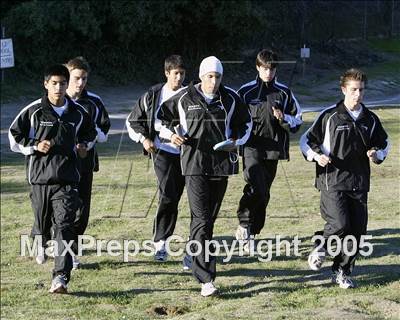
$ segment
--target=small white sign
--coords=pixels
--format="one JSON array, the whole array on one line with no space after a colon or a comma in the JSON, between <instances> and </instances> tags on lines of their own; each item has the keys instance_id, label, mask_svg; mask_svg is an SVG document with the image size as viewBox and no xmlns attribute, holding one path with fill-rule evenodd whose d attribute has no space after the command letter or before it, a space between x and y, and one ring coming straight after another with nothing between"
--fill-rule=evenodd
<instances>
[{"instance_id":1,"label":"small white sign","mask_svg":"<svg viewBox=\"0 0 400 320\"><path fill-rule=\"evenodd\" d=\"M1 69L14 67L14 60L13 45L11 37L6 39L1 39L1 61L0 65Z\"/></svg>"},{"instance_id":2,"label":"small white sign","mask_svg":"<svg viewBox=\"0 0 400 320\"><path fill-rule=\"evenodd\" d=\"M302 49L301 47L301 53L300 51L301 58L310 58L310 48L303 47Z\"/></svg>"}]
</instances>

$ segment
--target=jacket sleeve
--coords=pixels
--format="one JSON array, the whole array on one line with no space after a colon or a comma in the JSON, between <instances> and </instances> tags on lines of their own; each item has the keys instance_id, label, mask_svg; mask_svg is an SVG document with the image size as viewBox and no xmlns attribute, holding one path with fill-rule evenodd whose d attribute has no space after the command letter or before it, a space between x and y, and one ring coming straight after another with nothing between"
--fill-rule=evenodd
<instances>
[{"instance_id":1,"label":"jacket sleeve","mask_svg":"<svg viewBox=\"0 0 400 320\"><path fill-rule=\"evenodd\" d=\"M389 141L388 136L381 123L378 117L374 114L373 113L373 118L375 122L375 125L371 133L371 149L377 150L376 151L378 160L374 163L379 164L383 162L387 156L391 146Z\"/></svg>"},{"instance_id":2,"label":"jacket sleeve","mask_svg":"<svg viewBox=\"0 0 400 320\"><path fill-rule=\"evenodd\" d=\"M289 130L293 133L297 132L303 122L302 119L302 112L299 104L297 100L291 91L289 89L288 97L288 101L285 108L284 109L284 123L287 123L289 126Z\"/></svg>"},{"instance_id":3,"label":"jacket sleeve","mask_svg":"<svg viewBox=\"0 0 400 320\"><path fill-rule=\"evenodd\" d=\"M180 120L178 108L181 101L176 95L175 97L168 100L163 103L160 107L156 115L156 130L160 132L160 137L166 139L170 139L172 133L176 133L174 127L180 124ZM181 128L184 130L185 131L185 128Z\"/></svg>"},{"instance_id":4,"label":"jacket sleeve","mask_svg":"<svg viewBox=\"0 0 400 320\"><path fill-rule=\"evenodd\" d=\"M77 133L77 142L80 143L85 143L87 146L87 150L88 150L92 149L95 144L97 135L97 132L95 128L95 125L90 117L90 116L86 110L80 105L78 105L78 110L81 114L82 116L82 120Z\"/></svg>"},{"instance_id":5,"label":"jacket sleeve","mask_svg":"<svg viewBox=\"0 0 400 320\"><path fill-rule=\"evenodd\" d=\"M249 112L248 107L242 100L239 96L235 94L235 104L233 113L232 118L230 124L230 135L228 138L236 139L236 145L241 145L245 144L250 136L252 128L252 119Z\"/></svg>"},{"instance_id":6,"label":"jacket sleeve","mask_svg":"<svg viewBox=\"0 0 400 320\"><path fill-rule=\"evenodd\" d=\"M316 156L322 155L323 153L321 146L323 144L325 133L324 124L323 126L325 112L321 112L310 128L301 136L300 141L300 148L304 156L307 161L314 161Z\"/></svg>"},{"instance_id":7,"label":"jacket sleeve","mask_svg":"<svg viewBox=\"0 0 400 320\"><path fill-rule=\"evenodd\" d=\"M21 153L25 155L30 155L34 153L36 149L37 141L35 140L34 127L31 126L31 116L33 119L34 115L30 115L30 108L25 108L19 113L12 123L9 129L8 136L10 145L10 149L14 152Z\"/></svg>"},{"instance_id":8,"label":"jacket sleeve","mask_svg":"<svg viewBox=\"0 0 400 320\"><path fill-rule=\"evenodd\" d=\"M96 109L96 113L94 121L95 123L97 134L97 142L106 142L108 138L108 132L110 128L111 125L108 113L104 105L103 101L99 98L98 100L97 98Z\"/></svg>"},{"instance_id":9,"label":"jacket sleeve","mask_svg":"<svg viewBox=\"0 0 400 320\"><path fill-rule=\"evenodd\" d=\"M137 143L142 143L145 139L150 137L150 133L148 125L147 112L149 104L148 103L148 92L141 97L137 101L134 106L126 121L126 126L128 130L129 137Z\"/></svg>"},{"instance_id":10,"label":"jacket sleeve","mask_svg":"<svg viewBox=\"0 0 400 320\"><path fill-rule=\"evenodd\" d=\"M155 114L155 121L154 125L155 129L159 134L160 137L167 140L170 140L171 137L174 132L175 131L171 131L166 125L163 125L162 121L159 117L159 115L161 108L162 105L160 105L157 110Z\"/></svg>"}]
</instances>

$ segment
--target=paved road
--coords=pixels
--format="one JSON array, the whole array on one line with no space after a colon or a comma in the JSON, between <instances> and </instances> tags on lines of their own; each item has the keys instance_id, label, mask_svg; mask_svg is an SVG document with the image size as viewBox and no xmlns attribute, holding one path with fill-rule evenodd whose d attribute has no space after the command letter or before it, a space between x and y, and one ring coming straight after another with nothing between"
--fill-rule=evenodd
<instances>
[{"instance_id":1,"label":"paved road","mask_svg":"<svg viewBox=\"0 0 400 320\"><path fill-rule=\"evenodd\" d=\"M96 91L97 92L102 92L102 97L106 105L110 115L111 123L110 135L119 134L125 129L125 121L135 101L139 98L141 93L145 90L142 88L120 87L118 88L109 88ZM24 104L21 105L17 103L9 103L1 106L1 144L8 144L8 139L7 135L8 129L12 121ZM400 107L400 93L383 99L377 100L366 100L365 102L367 106L372 107L387 105ZM317 105L310 102L308 104L305 96L300 99L303 112L314 112L322 110L330 104L321 104Z\"/></svg>"}]
</instances>

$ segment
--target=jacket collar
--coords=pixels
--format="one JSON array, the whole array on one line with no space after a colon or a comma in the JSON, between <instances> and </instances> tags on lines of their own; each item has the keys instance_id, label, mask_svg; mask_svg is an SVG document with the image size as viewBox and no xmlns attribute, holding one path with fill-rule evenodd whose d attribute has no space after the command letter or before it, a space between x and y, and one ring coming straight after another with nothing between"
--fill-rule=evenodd
<instances>
[{"instance_id":1,"label":"jacket collar","mask_svg":"<svg viewBox=\"0 0 400 320\"><path fill-rule=\"evenodd\" d=\"M85 89L83 89L80 96L77 100L78 100L82 98L87 98L88 96L88 91Z\"/></svg>"},{"instance_id":2,"label":"jacket collar","mask_svg":"<svg viewBox=\"0 0 400 320\"><path fill-rule=\"evenodd\" d=\"M80 98L75 99L75 100L71 98L68 94L67 92L66 96L67 97L72 101L78 101L82 99L87 99L89 97L88 92L86 89L83 89L79 97Z\"/></svg>"},{"instance_id":3,"label":"jacket collar","mask_svg":"<svg viewBox=\"0 0 400 320\"><path fill-rule=\"evenodd\" d=\"M270 88L276 83L276 76L269 82L265 82L260 78L258 74L257 73L256 80L257 86L260 86Z\"/></svg>"},{"instance_id":4,"label":"jacket collar","mask_svg":"<svg viewBox=\"0 0 400 320\"><path fill-rule=\"evenodd\" d=\"M352 118L347 110L346 106L344 104L344 100L342 100L337 103L337 113L341 115L349 120L353 121L353 118ZM361 104L361 112L357 120L359 120L365 117L368 111L368 110L364 104L363 103L359 103Z\"/></svg>"},{"instance_id":5,"label":"jacket collar","mask_svg":"<svg viewBox=\"0 0 400 320\"><path fill-rule=\"evenodd\" d=\"M165 82L163 83L159 83L153 86L149 89L149 93L154 94L160 93L163 87L166 83Z\"/></svg>"},{"instance_id":6,"label":"jacket collar","mask_svg":"<svg viewBox=\"0 0 400 320\"><path fill-rule=\"evenodd\" d=\"M188 93L191 98L192 99L196 99L197 101L201 101L202 103L207 104L203 96L199 93L195 87L195 84L197 84L200 82L195 83L192 81L188 86ZM224 86L221 81L221 83L218 90L217 95L212 101L222 99L226 94L226 90Z\"/></svg>"},{"instance_id":7,"label":"jacket collar","mask_svg":"<svg viewBox=\"0 0 400 320\"><path fill-rule=\"evenodd\" d=\"M56 114L56 113L53 108L52 105L49 100L47 94L44 94L41 100L41 105L43 109L49 112ZM75 104L71 98L67 95L65 95L66 103L67 103L67 107L64 113L69 113L71 108L71 106L75 106Z\"/></svg>"}]
</instances>

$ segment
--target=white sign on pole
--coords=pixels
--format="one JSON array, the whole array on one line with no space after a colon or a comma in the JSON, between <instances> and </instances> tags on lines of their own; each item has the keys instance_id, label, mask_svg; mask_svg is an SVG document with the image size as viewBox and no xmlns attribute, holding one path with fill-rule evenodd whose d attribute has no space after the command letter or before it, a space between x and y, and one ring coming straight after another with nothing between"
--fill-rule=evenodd
<instances>
[{"instance_id":1,"label":"white sign on pole","mask_svg":"<svg viewBox=\"0 0 400 320\"><path fill-rule=\"evenodd\" d=\"M14 60L13 45L11 37L6 39L1 39L1 63L0 65L1 69L14 67Z\"/></svg>"},{"instance_id":2,"label":"white sign on pole","mask_svg":"<svg viewBox=\"0 0 400 320\"><path fill-rule=\"evenodd\" d=\"M304 44L304 46L305 47L301 48L301 53L300 51L301 58L305 59L306 58L310 58L310 48L306 48Z\"/></svg>"}]
</instances>

